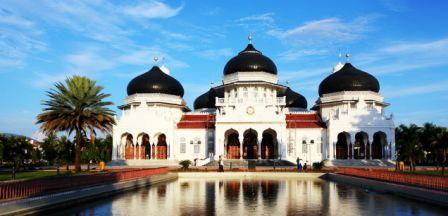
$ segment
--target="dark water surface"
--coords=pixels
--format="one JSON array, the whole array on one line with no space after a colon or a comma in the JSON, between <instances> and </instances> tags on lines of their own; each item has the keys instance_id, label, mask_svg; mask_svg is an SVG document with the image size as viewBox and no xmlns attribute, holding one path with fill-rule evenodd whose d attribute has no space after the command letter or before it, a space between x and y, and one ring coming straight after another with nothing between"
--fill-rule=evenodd
<instances>
[{"instance_id":1,"label":"dark water surface","mask_svg":"<svg viewBox=\"0 0 448 216\"><path fill-rule=\"evenodd\" d=\"M175 181L164 184L125 193L85 204L72 208L52 212L57 215L155 215L159 216L166 215L225 215L229 216L252 215L346 215L448 215L448 210L438 207L386 194L377 193L318 179L305 179L289 178L274 180L250 179L244 178L231 180L190 178L181 178Z\"/></svg>"}]
</instances>

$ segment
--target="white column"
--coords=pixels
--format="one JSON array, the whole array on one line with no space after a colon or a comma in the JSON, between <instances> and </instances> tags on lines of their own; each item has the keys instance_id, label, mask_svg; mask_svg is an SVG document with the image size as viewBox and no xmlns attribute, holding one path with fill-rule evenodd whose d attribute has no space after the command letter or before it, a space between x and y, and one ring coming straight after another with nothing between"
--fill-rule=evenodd
<instances>
[{"instance_id":1,"label":"white column","mask_svg":"<svg viewBox=\"0 0 448 216\"><path fill-rule=\"evenodd\" d=\"M258 159L261 159L261 152L262 154L261 149L262 135L263 134L258 133L257 136L258 134L257 140L258 144L257 142L258 148Z\"/></svg>"},{"instance_id":2,"label":"white column","mask_svg":"<svg viewBox=\"0 0 448 216\"><path fill-rule=\"evenodd\" d=\"M242 161L243 157L243 144L244 138L243 134L239 133L240 148L240 158Z\"/></svg>"},{"instance_id":3,"label":"white column","mask_svg":"<svg viewBox=\"0 0 448 216\"><path fill-rule=\"evenodd\" d=\"M372 139L370 140L369 141L369 159L372 160L372 150L373 136L370 136L368 137Z\"/></svg>"},{"instance_id":4,"label":"white column","mask_svg":"<svg viewBox=\"0 0 448 216\"><path fill-rule=\"evenodd\" d=\"M350 148L351 154L351 159L354 159L354 147L356 139L355 138L355 134L351 134L350 138L351 140L351 150Z\"/></svg>"}]
</instances>

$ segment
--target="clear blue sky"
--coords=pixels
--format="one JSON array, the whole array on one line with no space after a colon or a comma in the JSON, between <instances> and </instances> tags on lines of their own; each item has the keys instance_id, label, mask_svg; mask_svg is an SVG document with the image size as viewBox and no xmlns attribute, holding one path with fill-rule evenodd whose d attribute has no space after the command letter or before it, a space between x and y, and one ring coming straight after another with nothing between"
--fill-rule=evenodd
<instances>
[{"instance_id":1,"label":"clear blue sky","mask_svg":"<svg viewBox=\"0 0 448 216\"><path fill-rule=\"evenodd\" d=\"M209 88L209 82L220 83L224 64L246 46L248 33L252 33L255 47L271 58L277 65L281 82L289 81L292 88L306 96L311 107L317 97L318 85L330 72L337 59L338 51L351 53L351 61L355 66L376 76L381 83L381 93L391 105L387 110L387 114L394 113L396 124L413 122L420 124L428 121L448 127L448 5L447 1L409 1L393 0L371 1L243 1L145 1L135 2L90 0L82 1L0 1L0 131L29 135L33 134L39 128L34 124L36 115L43 109L40 103L53 83L73 74L85 75L97 80L111 96L110 100L120 106L126 95L126 86L133 77L150 69L153 63L153 56L163 57L173 76L181 82L185 89L185 99L190 107L195 98Z\"/></svg>"}]
</instances>

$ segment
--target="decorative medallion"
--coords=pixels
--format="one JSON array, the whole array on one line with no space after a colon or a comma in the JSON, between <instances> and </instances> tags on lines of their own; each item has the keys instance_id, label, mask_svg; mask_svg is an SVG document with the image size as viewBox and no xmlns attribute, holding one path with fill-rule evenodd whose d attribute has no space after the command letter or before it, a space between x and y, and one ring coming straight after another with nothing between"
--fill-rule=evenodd
<instances>
[{"instance_id":1,"label":"decorative medallion","mask_svg":"<svg viewBox=\"0 0 448 216\"><path fill-rule=\"evenodd\" d=\"M247 107L246 112L249 116L250 115L254 114L255 111L253 107L252 106L248 106L250 107Z\"/></svg>"}]
</instances>

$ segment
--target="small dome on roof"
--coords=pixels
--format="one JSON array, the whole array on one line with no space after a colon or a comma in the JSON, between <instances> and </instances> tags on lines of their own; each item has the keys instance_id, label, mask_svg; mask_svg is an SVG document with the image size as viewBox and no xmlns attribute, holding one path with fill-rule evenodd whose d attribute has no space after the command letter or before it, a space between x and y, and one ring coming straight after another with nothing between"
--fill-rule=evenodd
<instances>
[{"instance_id":1,"label":"small dome on roof","mask_svg":"<svg viewBox=\"0 0 448 216\"><path fill-rule=\"evenodd\" d=\"M379 92L380 88L379 82L375 77L368 73L360 70L356 68L350 63L346 63L340 70L332 74L327 77L320 83L319 88L319 96L330 93L345 91L368 91Z\"/></svg>"},{"instance_id":2,"label":"small dome on roof","mask_svg":"<svg viewBox=\"0 0 448 216\"><path fill-rule=\"evenodd\" d=\"M306 109L307 107L307 102L306 98L302 95L294 91L288 87L283 92L278 95L281 96L279 97L286 96L286 107L302 108Z\"/></svg>"}]
</instances>

